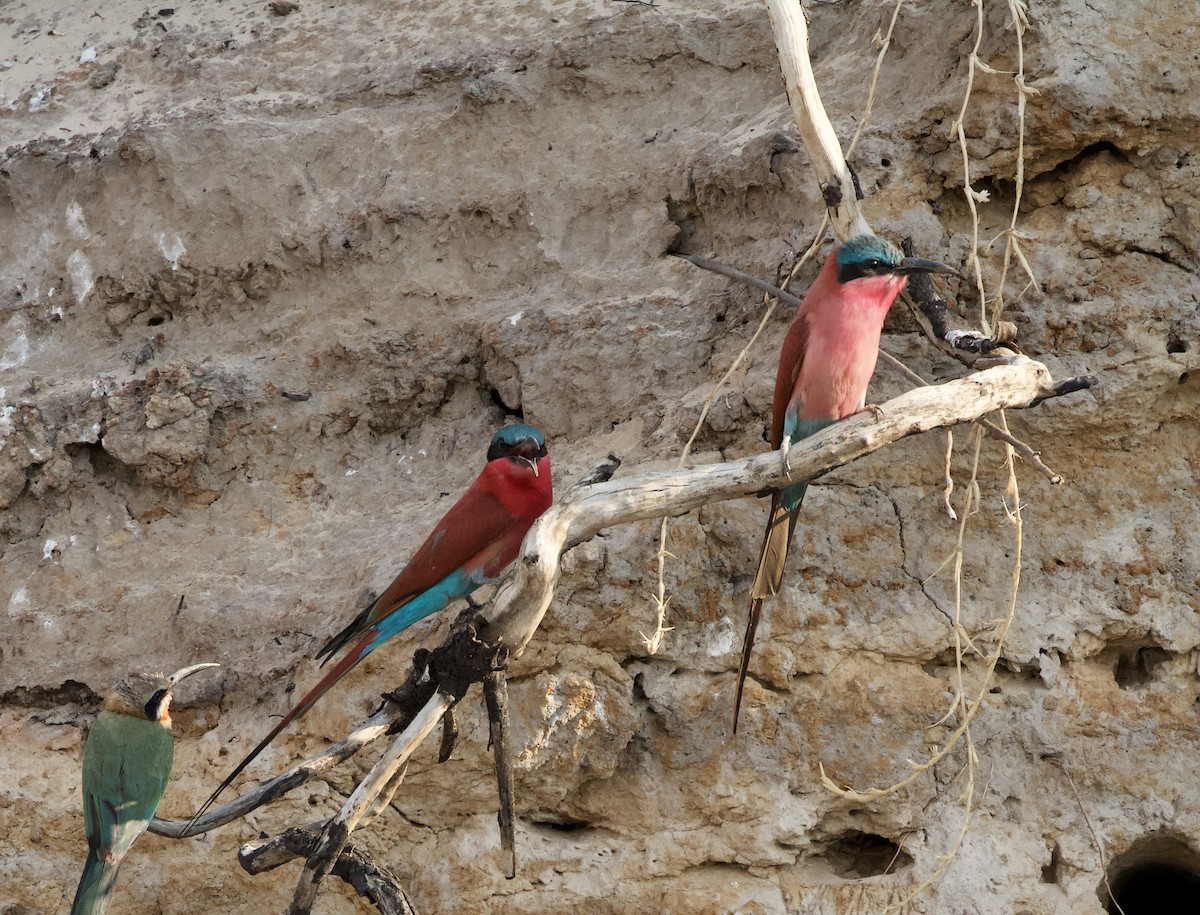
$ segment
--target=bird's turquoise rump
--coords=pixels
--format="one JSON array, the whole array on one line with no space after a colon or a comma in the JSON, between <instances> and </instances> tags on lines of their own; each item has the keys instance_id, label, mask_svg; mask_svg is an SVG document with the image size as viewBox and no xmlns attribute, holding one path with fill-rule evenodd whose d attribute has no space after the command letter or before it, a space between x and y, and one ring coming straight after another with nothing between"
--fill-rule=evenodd
<instances>
[{"instance_id":1,"label":"bird's turquoise rump","mask_svg":"<svg viewBox=\"0 0 1200 915\"><path fill-rule=\"evenodd\" d=\"M485 467L467 490L434 527L431 533L389 587L316 654L327 662L349 645L354 644L325 675L271 730L232 771L193 817L194 822L288 724L302 716L335 684L371 652L414 623L471 594L484 583L495 580L516 557L527 530L552 502L551 468L545 438L539 430L523 423L501 427L491 438Z\"/></svg>"}]
</instances>

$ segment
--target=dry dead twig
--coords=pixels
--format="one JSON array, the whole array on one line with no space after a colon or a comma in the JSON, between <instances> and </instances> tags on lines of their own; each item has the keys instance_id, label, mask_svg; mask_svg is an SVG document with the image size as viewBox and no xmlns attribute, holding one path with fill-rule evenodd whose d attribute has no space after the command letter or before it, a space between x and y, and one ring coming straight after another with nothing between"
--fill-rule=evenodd
<instances>
[{"instance_id":1,"label":"dry dead twig","mask_svg":"<svg viewBox=\"0 0 1200 915\"><path fill-rule=\"evenodd\" d=\"M334 864L333 873L342 879L376 907L382 915L417 915L414 905L397 878L379 864L365 851L349 843ZM255 875L274 869L296 858L306 858L311 855L318 841L323 824L318 823L307 826L290 828L271 839L260 839L243 845L238 852L239 863L248 874Z\"/></svg>"},{"instance_id":2,"label":"dry dead twig","mask_svg":"<svg viewBox=\"0 0 1200 915\"><path fill-rule=\"evenodd\" d=\"M836 235L843 241L871 230L860 209L853 175L847 166L840 144L820 98L808 51L807 21L800 3L795 0L767 0L768 11L784 77L787 94L797 125L809 154Z\"/></svg>"}]
</instances>

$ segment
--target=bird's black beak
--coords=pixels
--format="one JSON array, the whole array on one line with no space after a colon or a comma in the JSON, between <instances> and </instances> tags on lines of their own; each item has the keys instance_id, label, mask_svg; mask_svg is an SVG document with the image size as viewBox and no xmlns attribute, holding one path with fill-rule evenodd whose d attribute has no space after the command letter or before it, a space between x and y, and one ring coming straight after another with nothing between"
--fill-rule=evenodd
<instances>
[{"instance_id":1,"label":"bird's black beak","mask_svg":"<svg viewBox=\"0 0 1200 915\"><path fill-rule=\"evenodd\" d=\"M523 462L529 465L536 477L540 475L538 461L547 454L546 447L533 438L522 438L508 448L506 456L514 462Z\"/></svg>"},{"instance_id":2,"label":"bird's black beak","mask_svg":"<svg viewBox=\"0 0 1200 915\"><path fill-rule=\"evenodd\" d=\"M952 275L962 279L961 273L942 263L936 261L912 257L905 257L898 266L895 272L901 275L911 275L917 273L938 273Z\"/></svg>"},{"instance_id":3,"label":"bird's black beak","mask_svg":"<svg viewBox=\"0 0 1200 915\"><path fill-rule=\"evenodd\" d=\"M176 685L183 679L201 670L221 666L213 662L205 662L186 667L176 671L167 678L169 684L172 688Z\"/></svg>"}]
</instances>

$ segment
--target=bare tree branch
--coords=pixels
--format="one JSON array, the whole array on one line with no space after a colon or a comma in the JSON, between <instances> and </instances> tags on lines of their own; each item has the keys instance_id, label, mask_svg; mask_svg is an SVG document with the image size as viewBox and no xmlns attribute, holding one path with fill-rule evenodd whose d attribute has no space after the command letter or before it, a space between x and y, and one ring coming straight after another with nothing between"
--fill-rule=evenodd
<instances>
[{"instance_id":1,"label":"bare tree branch","mask_svg":"<svg viewBox=\"0 0 1200 915\"><path fill-rule=\"evenodd\" d=\"M1026 406L1071 387L1072 383L1056 385L1043 365L1018 355L1013 364L1000 366L943 384L911 390L870 411L847 418L791 446L785 463L777 451L719 464L663 471L573 487L534 524L524 541L520 558L476 623L480 628L479 644L507 647L512 657L519 657L536 631L552 599L563 552L613 525L684 513L708 503L755 494L821 475L911 434L973 420L994 410ZM187 835L205 831L251 811L344 760L400 722L408 724L336 816L326 824L301 877L289 913L300 915L310 911L322 878L333 870L353 831L367 815L380 793L394 784L395 775L457 699L440 691L439 664L424 662L455 643L466 644L457 628L441 649L419 655L408 683L399 692L402 705L390 701L366 723L332 748L204 816ZM187 820L154 820L150 828L162 835L183 837ZM460 675L453 689L460 696L472 678L478 683L484 674ZM595 475L603 479L614 469L611 462ZM411 707L432 691L415 717ZM455 679L448 666L444 677Z\"/></svg>"},{"instance_id":2,"label":"bare tree branch","mask_svg":"<svg viewBox=\"0 0 1200 915\"><path fill-rule=\"evenodd\" d=\"M926 285L915 293L916 304L908 303L927 337L941 350L949 353L969 366L979 355L963 358L965 354L947 341L933 336L939 332L952 334L943 316L947 304L935 293L927 275L919 274L911 279L923 279ZM676 256L704 269L729 277L775 297L787 304L797 307L802 303L800 298L755 276L711 259L677 252ZM1019 455L1055 485L1063 483L1063 477L1045 465L1037 451L1001 428L990 420L982 418L973 420L992 437L1013 446ZM928 382L881 348L879 355L882 360L919 386L929 386ZM1056 391L1055 396L1092 387L1096 382L1092 376L1081 376L1064 382L1071 390ZM905 244L906 254L912 255L911 244ZM931 315L941 316L935 325Z\"/></svg>"},{"instance_id":3,"label":"bare tree branch","mask_svg":"<svg viewBox=\"0 0 1200 915\"><path fill-rule=\"evenodd\" d=\"M358 894L372 902L382 915L418 915L414 905L396 877L380 865L365 851L349 843L340 854L332 869L332 873L354 888ZM255 875L274 869L298 857L307 858L315 849L323 824L289 828L272 839L262 839L244 844L238 852L239 863L248 874Z\"/></svg>"},{"instance_id":4,"label":"bare tree branch","mask_svg":"<svg viewBox=\"0 0 1200 915\"><path fill-rule=\"evenodd\" d=\"M404 684L384 696L386 702L363 724L333 746L273 778L251 791L195 820L168 820L153 818L149 827L152 832L172 838L183 838L202 834L248 813L335 767L384 734L393 734L407 726L423 707L439 686L428 677L427 668L434 653L422 648L414 653L412 671Z\"/></svg>"},{"instance_id":5,"label":"bare tree branch","mask_svg":"<svg viewBox=\"0 0 1200 915\"><path fill-rule=\"evenodd\" d=\"M326 823L299 879L292 903L288 910L289 915L303 915L311 910L322 879L330 873L346 846L350 835L368 813L381 792L385 790L397 772L408 760L412 753L439 724L444 713L455 700L445 693L437 692L357 787L339 813Z\"/></svg>"},{"instance_id":6,"label":"bare tree branch","mask_svg":"<svg viewBox=\"0 0 1200 915\"><path fill-rule=\"evenodd\" d=\"M537 521L526 537L515 571L500 586L491 605L485 610L481 638L509 645L513 658L520 656L549 605L558 573L558 558L565 549L591 538L600 530L611 525L685 513L707 503L748 495L810 479L916 432L973 420L994 410L1025 405L1046 394L1055 386L1046 368L1021 355L1010 365L1000 366L954 381L909 391L878 407L878 415L868 412L843 420L790 447L785 467L778 451L716 465L658 472L572 490Z\"/></svg>"},{"instance_id":7,"label":"bare tree branch","mask_svg":"<svg viewBox=\"0 0 1200 915\"><path fill-rule=\"evenodd\" d=\"M389 704L374 714L371 718L333 746L297 765L222 806L211 810L199 819L188 829L189 819L169 820L156 817L151 820L149 830L157 834L176 839L202 834L245 815L329 770L355 755L361 749L385 734L404 713L399 708Z\"/></svg>"},{"instance_id":8,"label":"bare tree branch","mask_svg":"<svg viewBox=\"0 0 1200 915\"><path fill-rule=\"evenodd\" d=\"M852 174L845 161L840 144L819 95L808 51L807 20L799 0L766 0L789 102L816 175L836 234L842 241L871 231L859 207L859 194Z\"/></svg>"},{"instance_id":9,"label":"bare tree branch","mask_svg":"<svg viewBox=\"0 0 1200 915\"><path fill-rule=\"evenodd\" d=\"M498 823L501 836L501 847L505 865L505 876L510 880L516 877L515 835L514 827L515 819L514 781L509 734L507 681L502 670L495 670L485 680L483 685L489 720L489 734L494 756L499 800Z\"/></svg>"}]
</instances>

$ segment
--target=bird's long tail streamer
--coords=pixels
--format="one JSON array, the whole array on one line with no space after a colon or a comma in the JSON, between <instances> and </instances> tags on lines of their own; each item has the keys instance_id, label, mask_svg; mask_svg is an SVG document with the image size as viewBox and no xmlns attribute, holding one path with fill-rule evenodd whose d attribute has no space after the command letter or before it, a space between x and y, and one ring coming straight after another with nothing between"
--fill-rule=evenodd
<instances>
[{"instance_id":1,"label":"bird's long tail streamer","mask_svg":"<svg viewBox=\"0 0 1200 915\"><path fill-rule=\"evenodd\" d=\"M107 912L118 870L118 865L107 862L101 859L95 849L90 849L71 910L71 915L103 915Z\"/></svg>"},{"instance_id":2,"label":"bird's long tail streamer","mask_svg":"<svg viewBox=\"0 0 1200 915\"><path fill-rule=\"evenodd\" d=\"M333 686L366 656L375 647L372 643L378 633L374 629L367 632L354 648L341 659L271 730L232 771L209 797L189 821L185 834L232 783L290 723L300 718Z\"/></svg>"}]
</instances>

